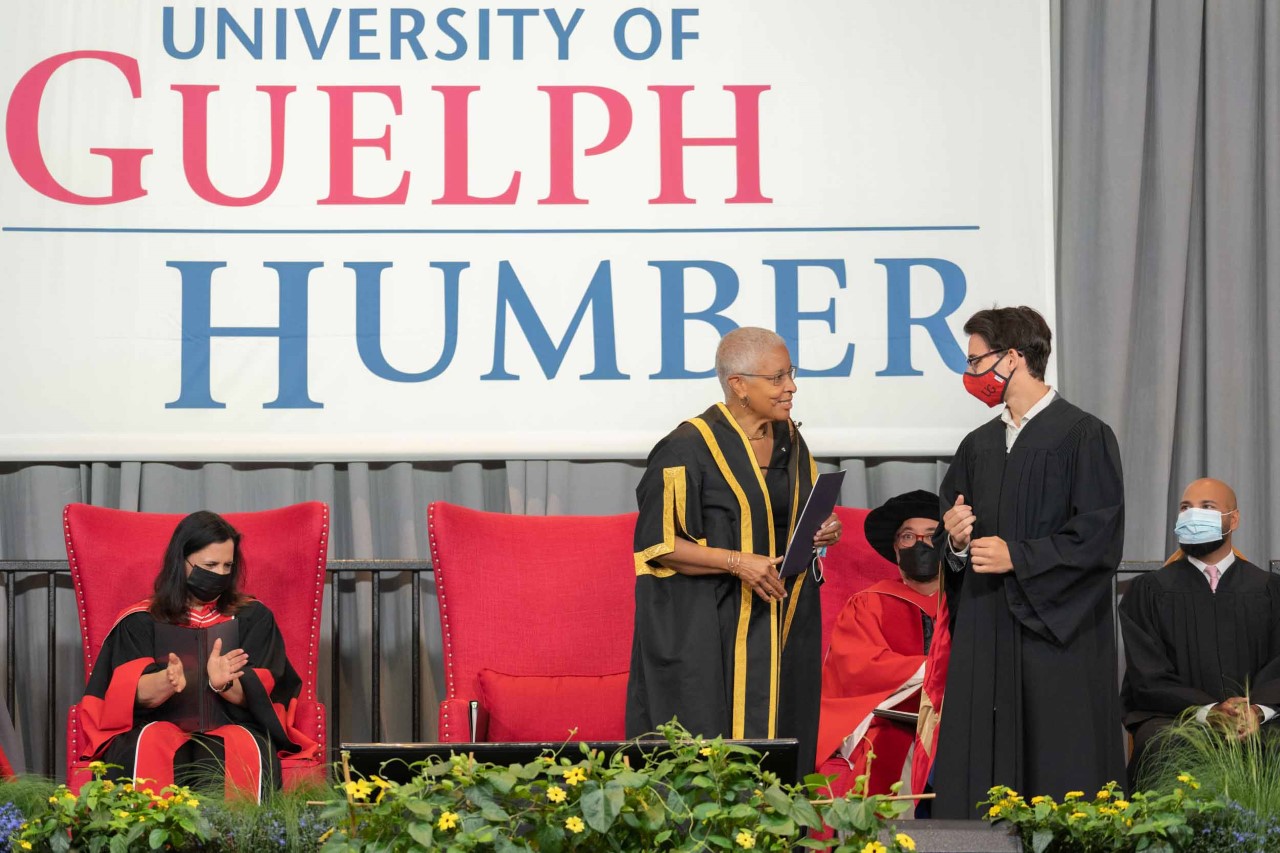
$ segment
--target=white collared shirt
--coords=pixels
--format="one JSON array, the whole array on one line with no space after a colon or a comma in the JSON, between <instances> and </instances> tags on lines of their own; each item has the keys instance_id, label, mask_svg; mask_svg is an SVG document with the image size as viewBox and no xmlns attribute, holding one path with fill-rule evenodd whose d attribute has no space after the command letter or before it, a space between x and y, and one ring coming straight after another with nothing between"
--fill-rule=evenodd
<instances>
[{"instance_id":1,"label":"white collared shirt","mask_svg":"<svg viewBox=\"0 0 1280 853\"><path fill-rule=\"evenodd\" d=\"M1235 562L1236 558L1233 551L1229 553L1220 561L1216 565L1219 575L1219 583L1229 567ZM1209 581L1207 570L1208 564L1203 561L1193 557L1187 556L1186 559Z\"/></svg>"},{"instance_id":2,"label":"white collared shirt","mask_svg":"<svg viewBox=\"0 0 1280 853\"><path fill-rule=\"evenodd\" d=\"M1006 426L1006 453L1011 451L1020 432L1033 417L1043 411L1058 396L1055 389L1049 386L1047 391L1040 400L1030 407L1022 417L1020 422L1015 423L1007 404L999 416Z\"/></svg>"}]
</instances>

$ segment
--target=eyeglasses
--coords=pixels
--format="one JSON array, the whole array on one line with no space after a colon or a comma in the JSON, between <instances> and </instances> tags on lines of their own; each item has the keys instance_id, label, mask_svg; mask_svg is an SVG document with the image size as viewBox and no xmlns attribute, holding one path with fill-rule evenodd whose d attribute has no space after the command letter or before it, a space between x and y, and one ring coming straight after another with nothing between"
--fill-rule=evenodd
<instances>
[{"instance_id":1,"label":"eyeglasses","mask_svg":"<svg viewBox=\"0 0 1280 853\"><path fill-rule=\"evenodd\" d=\"M904 530L896 535L895 540L898 546L903 549L908 549L914 547L917 542L925 542L931 544L933 535L936 531L925 534L918 534L912 531Z\"/></svg>"},{"instance_id":2,"label":"eyeglasses","mask_svg":"<svg viewBox=\"0 0 1280 853\"><path fill-rule=\"evenodd\" d=\"M970 370L974 369L978 363L991 355L1010 351L1006 348L1004 349L996 349L977 355L967 357L966 361Z\"/></svg>"},{"instance_id":3,"label":"eyeglasses","mask_svg":"<svg viewBox=\"0 0 1280 853\"><path fill-rule=\"evenodd\" d=\"M736 375L747 377L761 378L767 380L775 387L783 385L784 377L788 377L794 380L797 372L797 367L793 365L785 371L776 374L766 375L750 373L741 373Z\"/></svg>"}]
</instances>

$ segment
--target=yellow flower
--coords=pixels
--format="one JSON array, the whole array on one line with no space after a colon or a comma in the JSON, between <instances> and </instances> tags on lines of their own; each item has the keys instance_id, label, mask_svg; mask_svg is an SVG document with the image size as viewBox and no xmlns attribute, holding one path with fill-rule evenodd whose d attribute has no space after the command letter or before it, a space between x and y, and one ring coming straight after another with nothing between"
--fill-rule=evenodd
<instances>
[{"instance_id":1,"label":"yellow flower","mask_svg":"<svg viewBox=\"0 0 1280 853\"><path fill-rule=\"evenodd\" d=\"M1033 797L1031 801L1031 805L1037 805L1050 799L1046 796L1042 795L1038 795Z\"/></svg>"},{"instance_id":2,"label":"yellow flower","mask_svg":"<svg viewBox=\"0 0 1280 853\"><path fill-rule=\"evenodd\" d=\"M1105 800L1111 798L1111 791L1104 789L1098 791L1096 795L1096 799Z\"/></svg>"},{"instance_id":3,"label":"yellow flower","mask_svg":"<svg viewBox=\"0 0 1280 853\"><path fill-rule=\"evenodd\" d=\"M572 816L565 821L565 827L572 832L576 834L584 831L585 825L581 818L576 816Z\"/></svg>"},{"instance_id":4,"label":"yellow flower","mask_svg":"<svg viewBox=\"0 0 1280 853\"><path fill-rule=\"evenodd\" d=\"M58 801L58 797L56 796L50 796L48 800L48 802L52 804L56 804Z\"/></svg>"},{"instance_id":5,"label":"yellow flower","mask_svg":"<svg viewBox=\"0 0 1280 853\"><path fill-rule=\"evenodd\" d=\"M572 767L566 773L564 779L566 783L571 786L575 786L580 783L586 780L586 772L580 767Z\"/></svg>"},{"instance_id":6,"label":"yellow flower","mask_svg":"<svg viewBox=\"0 0 1280 853\"><path fill-rule=\"evenodd\" d=\"M129 817L129 812L122 810L118 810L116 813L118 817L127 820Z\"/></svg>"},{"instance_id":7,"label":"yellow flower","mask_svg":"<svg viewBox=\"0 0 1280 853\"><path fill-rule=\"evenodd\" d=\"M199 801L194 797L192 797L187 800L187 803L192 807L199 807Z\"/></svg>"},{"instance_id":8,"label":"yellow flower","mask_svg":"<svg viewBox=\"0 0 1280 853\"><path fill-rule=\"evenodd\" d=\"M1123 810L1128 808L1130 804L1127 800L1119 799L1115 801L1115 807L1120 810Z\"/></svg>"},{"instance_id":9,"label":"yellow flower","mask_svg":"<svg viewBox=\"0 0 1280 853\"><path fill-rule=\"evenodd\" d=\"M1069 801L1082 798L1084 795L1083 791L1070 791L1066 793L1066 794L1064 799Z\"/></svg>"},{"instance_id":10,"label":"yellow flower","mask_svg":"<svg viewBox=\"0 0 1280 853\"><path fill-rule=\"evenodd\" d=\"M998 817L1001 813L1001 807L998 803L997 805L992 805L989 810L988 816L992 818Z\"/></svg>"},{"instance_id":11,"label":"yellow flower","mask_svg":"<svg viewBox=\"0 0 1280 853\"><path fill-rule=\"evenodd\" d=\"M95 773L105 771L106 767L105 763L101 761L93 761L87 766L90 771Z\"/></svg>"},{"instance_id":12,"label":"yellow flower","mask_svg":"<svg viewBox=\"0 0 1280 853\"><path fill-rule=\"evenodd\" d=\"M1184 773L1177 776L1177 781L1185 784L1191 782L1193 778L1188 774Z\"/></svg>"},{"instance_id":13,"label":"yellow flower","mask_svg":"<svg viewBox=\"0 0 1280 853\"><path fill-rule=\"evenodd\" d=\"M437 828L443 831L455 828L458 823L458 816L455 812L447 811L442 812L437 822Z\"/></svg>"},{"instance_id":14,"label":"yellow flower","mask_svg":"<svg viewBox=\"0 0 1280 853\"><path fill-rule=\"evenodd\" d=\"M1020 797L1016 791L1009 789L1005 795L1007 799L1012 800L1020 799Z\"/></svg>"},{"instance_id":15,"label":"yellow flower","mask_svg":"<svg viewBox=\"0 0 1280 853\"><path fill-rule=\"evenodd\" d=\"M102 789L105 791L111 791L114 789L114 785L112 781L108 780L103 780L102 785Z\"/></svg>"},{"instance_id":16,"label":"yellow flower","mask_svg":"<svg viewBox=\"0 0 1280 853\"><path fill-rule=\"evenodd\" d=\"M20 847L24 850L32 850L32 844L28 841L22 839L19 843Z\"/></svg>"},{"instance_id":17,"label":"yellow flower","mask_svg":"<svg viewBox=\"0 0 1280 853\"><path fill-rule=\"evenodd\" d=\"M878 841L871 841L863 847L860 853L888 853L887 849L883 844Z\"/></svg>"},{"instance_id":18,"label":"yellow flower","mask_svg":"<svg viewBox=\"0 0 1280 853\"><path fill-rule=\"evenodd\" d=\"M700 755L705 757L713 755L714 750L710 747L705 747L700 750Z\"/></svg>"},{"instance_id":19,"label":"yellow flower","mask_svg":"<svg viewBox=\"0 0 1280 853\"><path fill-rule=\"evenodd\" d=\"M914 851L916 847L914 840L909 836L904 833L899 833L895 835L895 840L899 847L908 851Z\"/></svg>"},{"instance_id":20,"label":"yellow flower","mask_svg":"<svg viewBox=\"0 0 1280 853\"><path fill-rule=\"evenodd\" d=\"M392 786L392 783L391 783L379 776L373 774L370 778L373 783L382 789L386 789Z\"/></svg>"},{"instance_id":21,"label":"yellow flower","mask_svg":"<svg viewBox=\"0 0 1280 853\"><path fill-rule=\"evenodd\" d=\"M743 829L738 832L735 838L736 843L741 847L745 849L752 849L755 847L756 839L755 835L750 831Z\"/></svg>"},{"instance_id":22,"label":"yellow flower","mask_svg":"<svg viewBox=\"0 0 1280 853\"><path fill-rule=\"evenodd\" d=\"M64 794L64 799L69 802L74 802L77 800L77 796L68 792Z\"/></svg>"},{"instance_id":23,"label":"yellow flower","mask_svg":"<svg viewBox=\"0 0 1280 853\"><path fill-rule=\"evenodd\" d=\"M551 802L556 803L564 802L567 796L566 792L557 785L550 785L547 790L547 797Z\"/></svg>"},{"instance_id":24,"label":"yellow flower","mask_svg":"<svg viewBox=\"0 0 1280 853\"><path fill-rule=\"evenodd\" d=\"M1076 811L1069 815L1069 820L1075 820L1087 817L1087 813Z\"/></svg>"},{"instance_id":25,"label":"yellow flower","mask_svg":"<svg viewBox=\"0 0 1280 853\"><path fill-rule=\"evenodd\" d=\"M125 783L122 787L122 790L126 793L133 793L134 789L133 785L129 783Z\"/></svg>"},{"instance_id":26,"label":"yellow flower","mask_svg":"<svg viewBox=\"0 0 1280 853\"><path fill-rule=\"evenodd\" d=\"M361 779L355 781L347 782L344 786L345 791L351 798L361 800L366 799L373 790L373 785L366 780Z\"/></svg>"}]
</instances>

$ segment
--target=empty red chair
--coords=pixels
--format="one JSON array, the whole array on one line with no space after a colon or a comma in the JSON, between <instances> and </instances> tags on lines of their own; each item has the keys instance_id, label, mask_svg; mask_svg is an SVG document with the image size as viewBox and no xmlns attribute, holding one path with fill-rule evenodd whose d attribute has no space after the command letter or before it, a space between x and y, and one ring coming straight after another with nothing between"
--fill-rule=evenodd
<instances>
[{"instance_id":1,"label":"empty red chair","mask_svg":"<svg viewBox=\"0 0 1280 853\"><path fill-rule=\"evenodd\" d=\"M625 738L625 697L633 630L635 577L633 543L636 513L610 516L523 516L477 511L437 501L428 507L428 524L443 639L445 696L439 707L440 741L513 741L618 740Z\"/></svg>"},{"instance_id":2,"label":"empty red chair","mask_svg":"<svg viewBox=\"0 0 1280 853\"><path fill-rule=\"evenodd\" d=\"M321 607L327 557L328 507L318 501L265 511L224 514L225 519L242 534L241 552L245 568L241 590L261 600L272 612L285 641L288 658L303 683L295 718L296 727L319 745L315 758L282 757L283 784L288 787L302 779L325 780L325 707L316 700ZM64 510L64 531L80 624L86 680L117 615L128 606L150 596L168 542L182 515L143 513L72 504ZM76 791L89 778L88 761L77 758L86 747L78 723L78 706L72 705L67 720L67 783Z\"/></svg>"}]
</instances>

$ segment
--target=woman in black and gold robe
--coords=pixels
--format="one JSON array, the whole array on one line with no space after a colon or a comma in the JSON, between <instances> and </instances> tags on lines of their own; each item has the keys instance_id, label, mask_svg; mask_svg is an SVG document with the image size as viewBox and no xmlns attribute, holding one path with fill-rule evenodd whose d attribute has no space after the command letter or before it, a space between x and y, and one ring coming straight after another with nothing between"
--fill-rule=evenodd
<instances>
[{"instance_id":1,"label":"woman in black and gold robe","mask_svg":"<svg viewBox=\"0 0 1280 853\"><path fill-rule=\"evenodd\" d=\"M791 417L795 369L784 341L772 331L747 327L726 334L717 350L716 365L726 401L681 424L652 449L637 494L640 513L635 534L636 614L626 714L627 736L639 736L674 718L694 734L735 738L797 738L800 742L797 772L800 777L814 768L821 675L821 619L818 583L808 572L780 580L777 571L792 529L817 475L813 460ZM816 549L836 543L841 529L834 514L823 526L812 544Z\"/></svg>"}]
</instances>

